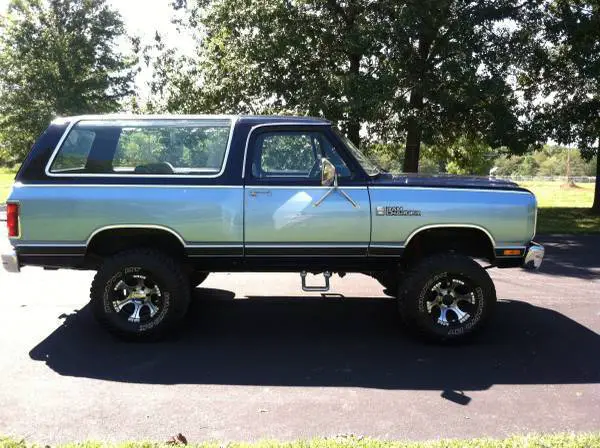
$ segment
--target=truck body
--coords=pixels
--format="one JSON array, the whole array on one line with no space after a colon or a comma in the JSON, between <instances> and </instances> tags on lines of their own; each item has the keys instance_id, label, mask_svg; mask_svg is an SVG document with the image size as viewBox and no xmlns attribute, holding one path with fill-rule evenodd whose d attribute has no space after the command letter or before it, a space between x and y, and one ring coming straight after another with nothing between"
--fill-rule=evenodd
<instances>
[{"instance_id":1,"label":"truck body","mask_svg":"<svg viewBox=\"0 0 600 448\"><path fill-rule=\"evenodd\" d=\"M458 254L499 268L540 266L544 249L534 243L537 209L535 195L513 183L488 178L392 174L382 171L326 120L301 117L232 116L110 116L71 117L55 120L35 144L18 173L7 203L11 250L1 255L5 269L16 273L24 266L100 270L108 258L140 248L152 249L171 258L188 276L217 271L283 271L325 273L361 272L375 277L390 289L401 288L403 274L426 258L440 254Z\"/></svg>"}]
</instances>

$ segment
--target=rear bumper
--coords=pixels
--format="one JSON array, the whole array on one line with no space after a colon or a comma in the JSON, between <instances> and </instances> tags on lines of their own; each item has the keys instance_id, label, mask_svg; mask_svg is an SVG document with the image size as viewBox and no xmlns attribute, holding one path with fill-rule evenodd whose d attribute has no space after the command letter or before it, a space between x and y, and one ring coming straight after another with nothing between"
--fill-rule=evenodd
<instances>
[{"instance_id":1,"label":"rear bumper","mask_svg":"<svg viewBox=\"0 0 600 448\"><path fill-rule=\"evenodd\" d=\"M539 269L542 263L545 254L545 250L543 246L535 242L531 242L526 251L522 267L526 269L533 270Z\"/></svg>"},{"instance_id":2,"label":"rear bumper","mask_svg":"<svg viewBox=\"0 0 600 448\"><path fill-rule=\"evenodd\" d=\"M15 273L20 273L20 265L17 253L14 249L9 249L2 252L0 256L2 261L2 265L4 269L8 272Z\"/></svg>"}]
</instances>

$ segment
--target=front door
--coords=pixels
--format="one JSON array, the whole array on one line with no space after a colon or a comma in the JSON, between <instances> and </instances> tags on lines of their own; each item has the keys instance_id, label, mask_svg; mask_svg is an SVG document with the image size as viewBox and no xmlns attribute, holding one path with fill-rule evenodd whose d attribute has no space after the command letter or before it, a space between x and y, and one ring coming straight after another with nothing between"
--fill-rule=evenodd
<instances>
[{"instance_id":1,"label":"front door","mask_svg":"<svg viewBox=\"0 0 600 448\"><path fill-rule=\"evenodd\" d=\"M367 187L349 168L350 164L341 151L336 149L322 127L293 128L287 127L267 127L254 130L248 142L247 163L245 173L245 255L250 256L295 256L332 257L363 256L367 254L370 237L370 202ZM321 186L321 160L324 156L336 166L339 182L339 190L330 192L333 186Z\"/></svg>"}]
</instances>

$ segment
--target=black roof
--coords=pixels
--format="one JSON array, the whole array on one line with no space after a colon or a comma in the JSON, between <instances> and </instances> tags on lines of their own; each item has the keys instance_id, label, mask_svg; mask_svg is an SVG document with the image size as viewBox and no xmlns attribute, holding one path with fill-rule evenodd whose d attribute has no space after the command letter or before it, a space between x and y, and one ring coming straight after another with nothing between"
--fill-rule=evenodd
<instances>
[{"instance_id":1,"label":"black roof","mask_svg":"<svg viewBox=\"0 0 600 448\"><path fill-rule=\"evenodd\" d=\"M184 119L207 118L220 118L235 119L239 122L254 125L270 123L320 125L331 125L330 121L322 118L302 116L280 115L223 115L211 114L207 115L163 114L159 115L113 114L96 114L92 115L87 115L63 117L55 119L54 122L70 122L74 120L81 120L86 119L91 120L134 119L142 120L149 119Z\"/></svg>"},{"instance_id":2,"label":"black roof","mask_svg":"<svg viewBox=\"0 0 600 448\"><path fill-rule=\"evenodd\" d=\"M284 124L289 123L297 124L322 125L331 125L330 121L322 118L301 116L256 115L240 115L238 119L239 123L249 123L253 125L269 123L280 123Z\"/></svg>"}]
</instances>

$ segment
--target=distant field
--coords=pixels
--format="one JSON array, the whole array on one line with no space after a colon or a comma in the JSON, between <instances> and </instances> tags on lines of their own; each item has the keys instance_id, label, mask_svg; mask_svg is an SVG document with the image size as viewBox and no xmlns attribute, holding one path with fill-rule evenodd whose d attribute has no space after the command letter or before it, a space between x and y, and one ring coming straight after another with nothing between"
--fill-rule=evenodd
<instances>
[{"instance_id":1,"label":"distant field","mask_svg":"<svg viewBox=\"0 0 600 448\"><path fill-rule=\"evenodd\" d=\"M588 210L593 203L594 191L594 184L578 184L576 188L564 188L560 182L523 182L522 186L529 189L535 193L540 207L538 223L538 233L544 234L555 233L600 233L600 216L591 215ZM14 172L0 169L0 204L4 203L9 193L14 177Z\"/></svg>"},{"instance_id":2,"label":"distant field","mask_svg":"<svg viewBox=\"0 0 600 448\"><path fill-rule=\"evenodd\" d=\"M591 183L577 184L576 188L565 188L561 182L522 182L521 185L535 193L540 207L564 207L587 208L591 207L593 201L595 185Z\"/></svg>"},{"instance_id":3,"label":"distant field","mask_svg":"<svg viewBox=\"0 0 600 448\"><path fill-rule=\"evenodd\" d=\"M540 209L538 217L538 233L542 234L561 233L600 233L600 216L592 215L589 211L594 199L594 184L579 184L574 188L565 187L561 182L522 182L522 186L529 189L536 195Z\"/></svg>"}]
</instances>

